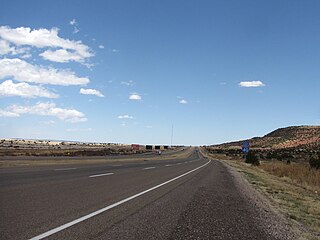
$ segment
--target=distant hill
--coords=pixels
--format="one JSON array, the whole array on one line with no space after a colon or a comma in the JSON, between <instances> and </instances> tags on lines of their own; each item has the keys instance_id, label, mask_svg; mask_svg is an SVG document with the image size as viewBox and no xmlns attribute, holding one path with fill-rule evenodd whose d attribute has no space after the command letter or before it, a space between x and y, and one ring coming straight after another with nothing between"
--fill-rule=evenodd
<instances>
[{"instance_id":1,"label":"distant hill","mask_svg":"<svg viewBox=\"0 0 320 240\"><path fill-rule=\"evenodd\" d=\"M315 150L320 151L320 126L290 126L292 127L280 128L262 137L257 137L250 139L248 139L250 143L250 148L259 149L296 149ZM243 140L239 141L210 146L210 147L220 149L238 149L242 147Z\"/></svg>"}]
</instances>

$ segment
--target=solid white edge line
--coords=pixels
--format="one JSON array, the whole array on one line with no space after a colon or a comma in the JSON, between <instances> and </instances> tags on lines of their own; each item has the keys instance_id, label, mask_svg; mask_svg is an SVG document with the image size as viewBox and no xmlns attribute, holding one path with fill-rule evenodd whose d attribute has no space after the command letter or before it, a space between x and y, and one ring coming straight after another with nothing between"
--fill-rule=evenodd
<instances>
[{"instance_id":1,"label":"solid white edge line","mask_svg":"<svg viewBox=\"0 0 320 240\"><path fill-rule=\"evenodd\" d=\"M112 175L115 173L102 173L104 174L99 174L88 176L91 178L103 176Z\"/></svg>"},{"instance_id":2,"label":"solid white edge line","mask_svg":"<svg viewBox=\"0 0 320 240\"><path fill-rule=\"evenodd\" d=\"M147 193L163 186L167 184L185 176L204 167L209 164L211 161L210 159L208 162L194 169L176 177L160 184L127 198L105 207L101 209L79 218L70 222L41 234L30 239L31 240L39 240L54 234L72 226L88 219L97 215L113 208L129 201Z\"/></svg>"}]
</instances>

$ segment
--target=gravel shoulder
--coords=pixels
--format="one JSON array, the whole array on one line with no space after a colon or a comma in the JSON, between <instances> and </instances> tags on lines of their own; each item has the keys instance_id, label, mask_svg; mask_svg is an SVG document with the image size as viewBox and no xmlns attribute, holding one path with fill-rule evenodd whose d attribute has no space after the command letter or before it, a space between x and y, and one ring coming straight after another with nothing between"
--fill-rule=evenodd
<instances>
[{"instance_id":1,"label":"gravel shoulder","mask_svg":"<svg viewBox=\"0 0 320 240\"><path fill-rule=\"evenodd\" d=\"M222 162L232 176L235 184L239 190L240 190L244 197L250 203L252 207L256 209L260 223L262 224L265 231L267 235L274 237L276 239L302 239L298 236L302 235L301 229L297 226L295 226L283 215L271 204L269 200L258 191L254 188L249 183L240 172L233 168L229 165L223 162Z\"/></svg>"}]
</instances>

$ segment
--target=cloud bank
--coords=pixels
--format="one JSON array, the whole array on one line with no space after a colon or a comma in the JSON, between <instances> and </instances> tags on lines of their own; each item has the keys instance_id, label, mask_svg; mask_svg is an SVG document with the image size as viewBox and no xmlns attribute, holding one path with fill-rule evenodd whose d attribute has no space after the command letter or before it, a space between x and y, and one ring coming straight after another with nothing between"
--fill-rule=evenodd
<instances>
[{"instance_id":1,"label":"cloud bank","mask_svg":"<svg viewBox=\"0 0 320 240\"><path fill-rule=\"evenodd\" d=\"M46 103L38 102L37 104L29 106L16 105L12 105L10 106L5 109L0 109L0 116L5 117L19 117L24 114L27 114L43 116L52 116L57 118L63 121L74 123L79 122L83 122L87 121L87 119L83 113L74 109L70 109L60 108L56 107L56 104L52 103Z\"/></svg>"},{"instance_id":2,"label":"cloud bank","mask_svg":"<svg viewBox=\"0 0 320 240\"><path fill-rule=\"evenodd\" d=\"M29 85L28 83L15 83L11 80L7 80L0 84L0 96L9 97L13 96L17 96L25 98L33 98L38 97L53 98L57 98L60 96L59 95L49 91L46 89L40 86Z\"/></svg>"},{"instance_id":3,"label":"cloud bank","mask_svg":"<svg viewBox=\"0 0 320 240\"><path fill-rule=\"evenodd\" d=\"M77 77L73 71L67 70L57 69L50 67L44 67L36 65L33 65L23 60L17 58L11 59L5 58L0 60L0 78L11 77L18 81L35 83L44 84L61 85L65 86L74 85L86 85L91 81L87 78Z\"/></svg>"},{"instance_id":4,"label":"cloud bank","mask_svg":"<svg viewBox=\"0 0 320 240\"><path fill-rule=\"evenodd\" d=\"M17 46L29 46L39 48L48 48L59 49L54 51L46 51L40 54L44 59L52 61L57 62L61 61L62 56L61 58L62 52L58 50L64 50L63 55L64 56L63 61L65 62L74 61L79 62L83 62L94 55L89 47L80 41L76 41L62 38L58 36L59 29L53 28L49 30L44 28L37 29L33 29L26 27L11 28L7 26L0 26L0 38L2 38L2 44L0 44L2 47L2 52L10 53L13 50L8 50L8 46L10 47L11 43ZM4 49L7 49L5 52Z\"/></svg>"}]
</instances>

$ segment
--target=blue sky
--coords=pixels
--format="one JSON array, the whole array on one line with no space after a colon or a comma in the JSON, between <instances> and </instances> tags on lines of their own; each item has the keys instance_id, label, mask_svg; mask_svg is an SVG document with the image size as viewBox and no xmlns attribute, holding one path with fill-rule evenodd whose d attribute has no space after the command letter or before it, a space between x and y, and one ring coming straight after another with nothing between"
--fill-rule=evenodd
<instances>
[{"instance_id":1,"label":"blue sky","mask_svg":"<svg viewBox=\"0 0 320 240\"><path fill-rule=\"evenodd\" d=\"M151 144L170 144L172 124L173 128L173 144L198 145L211 144L263 135L277 128L295 125L320 125L320 1L136 1L1 1L0 19L0 138L30 138Z\"/></svg>"}]
</instances>

